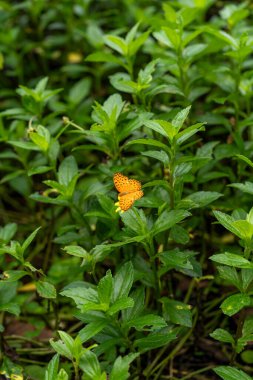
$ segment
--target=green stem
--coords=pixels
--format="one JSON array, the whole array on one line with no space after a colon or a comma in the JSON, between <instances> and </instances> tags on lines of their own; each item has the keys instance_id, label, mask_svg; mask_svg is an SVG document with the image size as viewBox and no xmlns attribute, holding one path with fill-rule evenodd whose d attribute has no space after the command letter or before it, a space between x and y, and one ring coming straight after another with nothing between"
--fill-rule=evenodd
<instances>
[{"instance_id":1,"label":"green stem","mask_svg":"<svg viewBox=\"0 0 253 380\"><path fill-rule=\"evenodd\" d=\"M210 366L212 365L208 366L204 368L202 368L191 373L181 378L181 380L193 379L195 375L205 372L214 368L215 366L216 365Z\"/></svg>"},{"instance_id":2,"label":"green stem","mask_svg":"<svg viewBox=\"0 0 253 380\"><path fill-rule=\"evenodd\" d=\"M159 277L158 272L158 266L157 259L155 256L155 252L153 240L151 238L148 246L148 250L150 258L151 266L154 278L155 283L156 301L158 301L160 297L161 291L161 286Z\"/></svg>"},{"instance_id":3,"label":"green stem","mask_svg":"<svg viewBox=\"0 0 253 380\"><path fill-rule=\"evenodd\" d=\"M75 374L75 380L79 380L79 374L78 363L75 361L73 361L73 365Z\"/></svg>"},{"instance_id":4,"label":"green stem","mask_svg":"<svg viewBox=\"0 0 253 380\"><path fill-rule=\"evenodd\" d=\"M234 69L235 81L235 99L234 103L235 109L235 131L238 131L239 115L240 107L239 102L240 104L240 92L239 88L241 75L241 62L236 62Z\"/></svg>"},{"instance_id":5,"label":"green stem","mask_svg":"<svg viewBox=\"0 0 253 380\"><path fill-rule=\"evenodd\" d=\"M244 309L242 310L241 310L237 326L236 335L235 340L237 341L242 335L242 330L244 322L246 315L246 310ZM235 361L237 353L236 351L236 347L235 346L231 357L231 359L230 364L233 365Z\"/></svg>"},{"instance_id":6,"label":"green stem","mask_svg":"<svg viewBox=\"0 0 253 380\"><path fill-rule=\"evenodd\" d=\"M153 373L154 373L158 370L159 370L157 374L154 376L154 380L159 380L160 378L160 376L163 370L167 365L170 360L174 358L184 345L185 343L192 334L193 331L198 318L198 313L196 309L195 319L194 317L194 319L192 328L189 330L187 334L182 337L182 338L175 347L164 360L163 360L156 366L152 372Z\"/></svg>"},{"instance_id":7,"label":"green stem","mask_svg":"<svg viewBox=\"0 0 253 380\"><path fill-rule=\"evenodd\" d=\"M175 185L174 180L175 159L176 155L176 146L174 142L173 141L171 148L171 157L169 169L169 180L170 192L169 190L170 198L170 205L171 209L174 209L175 205L175 201L174 186Z\"/></svg>"},{"instance_id":8,"label":"green stem","mask_svg":"<svg viewBox=\"0 0 253 380\"><path fill-rule=\"evenodd\" d=\"M238 340L242 335L242 331L244 323L246 316L246 312L245 308L240 311L239 320L238 319L236 334L235 339L236 343ZM244 250L244 257L248 260L251 253L251 249L247 243L248 242L246 242ZM231 364L233 365L235 361L237 353L236 351L236 347L235 346L231 357Z\"/></svg>"}]
</instances>

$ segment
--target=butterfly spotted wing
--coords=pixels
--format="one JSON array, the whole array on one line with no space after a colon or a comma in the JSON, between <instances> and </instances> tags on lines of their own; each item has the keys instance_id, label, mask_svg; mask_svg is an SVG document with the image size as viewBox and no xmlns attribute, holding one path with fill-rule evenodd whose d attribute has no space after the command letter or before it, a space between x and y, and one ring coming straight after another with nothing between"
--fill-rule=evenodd
<instances>
[{"instance_id":1,"label":"butterfly spotted wing","mask_svg":"<svg viewBox=\"0 0 253 380\"><path fill-rule=\"evenodd\" d=\"M120 192L118 193L127 193L134 192L140 190L141 190L141 182L137 180L133 179L130 179L126 176L120 173L116 173L113 178L116 189Z\"/></svg>"},{"instance_id":2,"label":"butterfly spotted wing","mask_svg":"<svg viewBox=\"0 0 253 380\"><path fill-rule=\"evenodd\" d=\"M125 211L129 209L133 204L135 200L139 199L143 196L143 192L141 189L141 185L140 181L134 179L130 179L126 176L120 173L116 173L114 176L114 182L115 186L119 193L118 198L119 202L119 206L122 211Z\"/></svg>"},{"instance_id":3,"label":"butterfly spotted wing","mask_svg":"<svg viewBox=\"0 0 253 380\"><path fill-rule=\"evenodd\" d=\"M134 203L135 200L140 199L143 195L143 191L141 190L133 192L127 194L121 195L118 196L119 202L119 206L121 210L126 211L130 208L131 208Z\"/></svg>"}]
</instances>

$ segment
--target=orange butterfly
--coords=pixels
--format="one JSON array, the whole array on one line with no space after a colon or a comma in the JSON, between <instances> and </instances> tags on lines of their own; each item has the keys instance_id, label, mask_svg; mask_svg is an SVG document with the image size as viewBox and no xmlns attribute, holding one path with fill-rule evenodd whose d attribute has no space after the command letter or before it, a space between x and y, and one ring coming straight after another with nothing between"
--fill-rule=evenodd
<instances>
[{"instance_id":1,"label":"orange butterfly","mask_svg":"<svg viewBox=\"0 0 253 380\"><path fill-rule=\"evenodd\" d=\"M114 184L119 193L118 198L119 202L118 202L114 205L119 206L116 212L118 211L122 211L122 212L126 211L130 208L131 208L134 203L135 200L139 199L144 195L142 190L141 189L141 185L140 181L134 179L130 179L126 176L120 173L116 173L113 178L114 182Z\"/></svg>"}]
</instances>

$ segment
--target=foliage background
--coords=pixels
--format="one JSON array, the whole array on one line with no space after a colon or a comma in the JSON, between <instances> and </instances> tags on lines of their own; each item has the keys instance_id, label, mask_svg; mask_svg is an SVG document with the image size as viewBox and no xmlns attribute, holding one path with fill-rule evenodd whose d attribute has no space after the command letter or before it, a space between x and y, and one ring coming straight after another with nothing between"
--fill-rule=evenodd
<instances>
[{"instance_id":1,"label":"foliage background","mask_svg":"<svg viewBox=\"0 0 253 380\"><path fill-rule=\"evenodd\" d=\"M253 269L251 260L253 227L252 212L252 52L253 38L251 1L235 2L204 0L158 1L64 1L0 1L0 62L1 70L0 109L1 231L0 263L2 272L0 281L1 373L9 379L43 379L138 379L251 379L253 321L251 315ZM113 176L117 171L143 182L144 197L123 214L115 213L117 195L113 185Z\"/></svg>"}]
</instances>

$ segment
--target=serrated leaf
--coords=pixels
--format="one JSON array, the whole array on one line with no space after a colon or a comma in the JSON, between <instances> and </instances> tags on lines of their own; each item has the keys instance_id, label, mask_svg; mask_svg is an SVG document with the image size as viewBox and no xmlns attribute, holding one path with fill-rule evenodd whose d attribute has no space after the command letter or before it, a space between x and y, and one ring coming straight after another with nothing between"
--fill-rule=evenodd
<instances>
[{"instance_id":1,"label":"serrated leaf","mask_svg":"<svg viewBox=\"0 0 253 380\"><path fill-rule=\"evenodd\" d=\"M218 328L214 330L210 335L212 338L222 342L234 344L235 342L233 336L227 331L221 328Z\"/></svg>"},{"instance_id":2,"label":"serrated leaf","mask_svg":"<svg viewBox=\"0 0 253 380\"><path fill-rule=\"evenodd\" d=\"M123 297L117 299L110 307L107 314L112 315L124 309L126 309L132 307L133 307L134 303L133 299L129 297L125 296L121 296Z\"/></svg>"},{"instance_id":3,"label":"serrated leaf","mask_svg":"<svg viewBox=\"0 0 253 380\"><path fill-rule=\"evenodd\" d=\"M151 231L152 235L156 235L161 232L167 230L187 217L191 215L190 213L184 210L165 210L158 218L155 223Z\"/></svg>"},{"instance_id":4,"label":"serrated leaf","mask_svg":"<svg viewBox=\"0 0 253 380\"><path fill-rule=\"evenodd\" d=\"M169 147L162 143L156 140L152 139L135 139L137 140L132 140L127 143L126 146L127 147L134 144L140 144L147 145L156 146L163 149L167 152L170 153Z\"/></svg>"},{"instance_id":5,"label":"serrated leaf","mask_svg":"<svg viewBox=\"0 0 253 380\"><path fill-rule=\"evenodd\" d=\"M106 274L99 282L98 287L97 285L98 296L100 303L103 303L108 305L109 306L112 294L113 288L113 280L112 275L110 270L108 270Z\"/></svg>"},{"instance_id":6,"label":"serrated leaf","mask_svg":"<svg viewBox=\"0 0 253 380\"><path fill-rule=\"evenodd\" d=\"M177 324L188 327L192 327L192 315L190 306L178 301L170 299L164 297L160 300L163 304L164 308L164 315L165 319Z\"/></svg>"},{"instance_id":7,"label":"serrated leaf","mask_svg":"<svg viewBox=\"0 0 253 380\"><path fill-rule=\"evenodd\" d=\"M134 327L137 331L150 331L157 330L161 328L166 327L167 325L166 321L161 317L157 315L153 314L148 314L143 316L142 316L131 319L126 323L126 326L130 327Z\"/></svg>"},{"instance_id":8,"label":"serrated leaf","mask_svg":"<svg viewBox=\"0 0 253 380\"><path fill-rule=\"evenodd\" d=\"M45 380L55 380L57 376L59 364L59 354L57 354L53 356L53 357L50 361L47 367L47 369L45 375Z\"/></svg>"},{"instance_id":9,"label":"serrated leaf","mask_svg":"<svg viewBox=\"0 0 253 380\"><path fill-rule=\"evenodd\" d=\"M69 156L64 159L59 166L58 175L59 184L64 186L67 187L68 187L71 181L74 177L78 175L78 167L75 159L73 156Z\"/></svg>"},{"instance_id":10,"label":"serrated leaf","mask_svg":"<svg viewBox=\"0 0 253 380\"><path fill-rule=\"evenodd\" d=\"M108 322L106 319L97 318L97 320L88 324L82 329L79 331L78 335L79 335L82 342L83 343L84 343L95 336L97 334L104 329L105 326L107 326Z\"/></svg>"},{"instance_id":11,"label":"serrated leaf","mask_svg":"<svg viewBox=\"0 0 253 380\"><path fill-rule=\"evenodd\" d=\"M112 370L110 374L110 380L125 380L129 378L129 368L130 364L135 358L139 356L139 353L132 353L124 357L119 356L116 360L113 366Z\"/></svg>"},{"instance_id":12,"label":"serrated leaf","mask_svg":"<svg viewBox=\"0 0 253 380\"><path fill-rule=\"evenodd\" d=\"M238 228L237 229L235 224L234 226L234 219L230 216L226 214L219 211L212 211L219 222L221 224L228 230L233 233L237 236L243 239L244 237L241 232Z\"/></svg>"},{"instance_id":13,"label":"serrated leaf","mask_svg":"<svg viewBox=\"0 0 253 380\"><path fill-rule=\"evenodd\" d=\"M36 288L39 295L44 298L50 298L48 299L56 298L56 290L54 286L48 282L44 281L40 281L36 282Z\"/></svg>"},{"instance_id":14,"label":"serrated leaf","mask_svg":"<svg viewBox=\"0 0 253 380\"><path fill-rule=\"evenodd\" d=\"M90 380L102 380L101 374L102 376L100 365L97 357L95 353L94 353L89 350L88 349L82 357L81 356L79 367L83 370L85 375L85 379ZM106 376L104 379L106 380Z\"/></svg>"},{"instance_id":15,"label":"serrated leaf","mask_svg":"<svg viewBox=\"0 0 253 380\"><path fill-rule=\"evenodd\" d=\"M148 351L157 348L167 345L168 343L177 338L177 333L167 328L165 328L155 332L153 332L143 338L137 339L134 344L135 347L138 347L139 351L142 352Z\"/></svg>"},{"instance_id":16,"label":"serrated leaf","mask_svg":"<svg viewBox=\"0 0 253 380\"><path fill-rule=\"evenodd\" d=\"M219 375L223 380L252 380L252 378L244 372L241 370L228 366L221 366L213 369L215 373Z\"/></svg>"},{"instance_id":17,"label":"serrated leaf","mask_svg":"<svg viewBox=\"0 0 253 380\"><path fill-rule=\"evenodd\" d=\"M134 272L132 263L129 261L124 264L119 270L114 277L114 287L112 299L112 303L119 299L123 297L128 295L132 286L134 278Z\"/></svg>"},{"instance_id":18,"label":"serrated leaf","mask_svg":"<svg viewBox=\"0 0 253 380\"><path fill-rule=\"evenodd\" d=\"M189 112L190 112L191 106L189 106L179 112L177 114L174 118L171 123L172 123L173 127L175 127L177 131L179 131L183 125L188 116Z\"/></svg>"},{"instance_id":19,"label":"serrated leaf","mask_svg":"<svg viewBox=\"0 0 253 380\"><path fill-rule=\"evenodd\" d=\"M213 261L217 262L217 263L226 265L239 268L253 268L253 263L241 256L233 253L225 252L224 253L212 255L210 258Z\"/></svg>"},{"instance_id":20,"label":"serrated leaf","mask_svg":"<svg viewBox=\"0 0 253 380\"><path fill-rule=\"evenodd\" d=\"M223 301L220 307L222 309L223 313L229 316L231 316L235 314L239 311L246 306L248 306L251 304L251 300L249 295L241 293L239 294L237 294L230 296Z\"/></svg>"}]
</instances>

